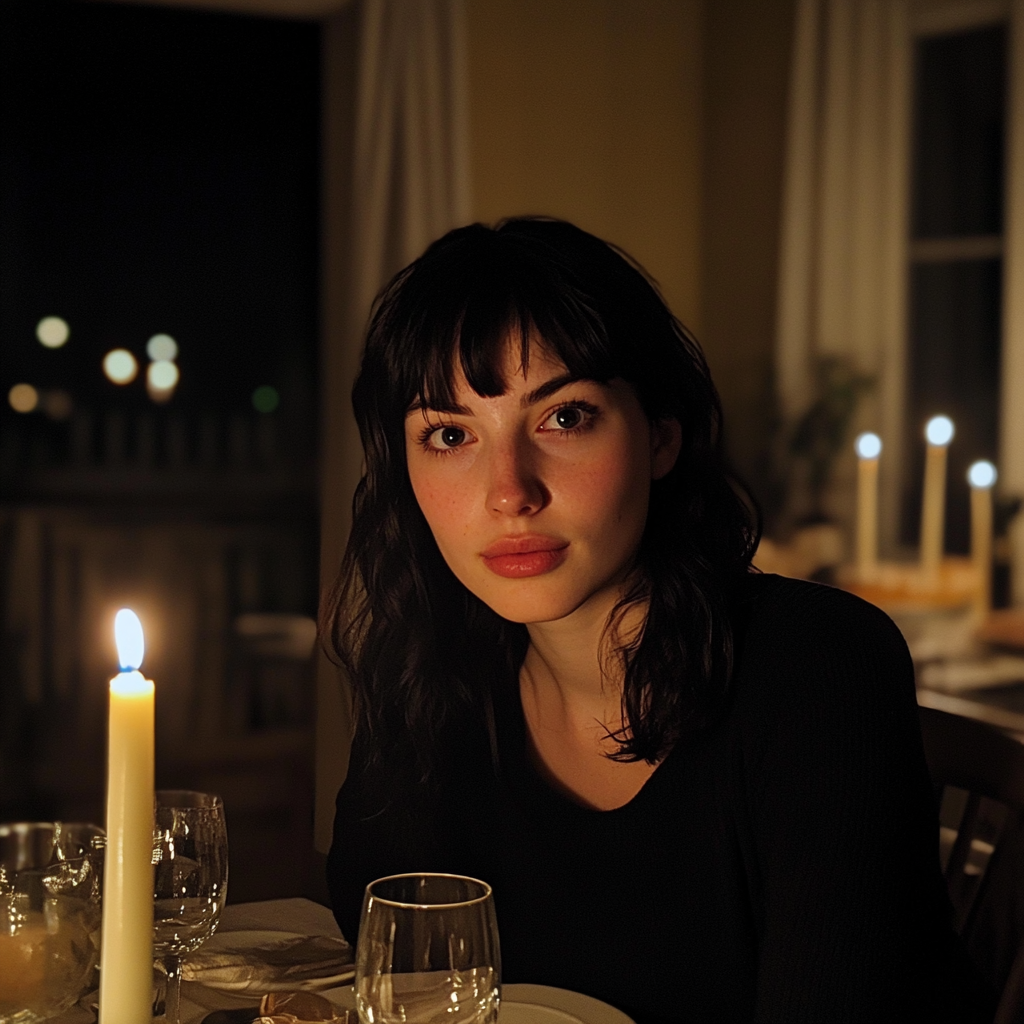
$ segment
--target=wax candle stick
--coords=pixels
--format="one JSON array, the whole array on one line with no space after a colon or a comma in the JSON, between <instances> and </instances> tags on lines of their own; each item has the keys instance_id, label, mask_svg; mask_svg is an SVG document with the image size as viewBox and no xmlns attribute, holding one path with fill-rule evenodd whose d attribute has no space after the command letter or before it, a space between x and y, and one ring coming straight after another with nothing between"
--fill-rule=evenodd
<instances>
[{"instance_id":1,"label":"wax candle stick","mask_svg":"<svg viewBox=\"0 0 1024 1024\"><path fill-rule=\"evenodd\" d=\"M114 623L122 672L110 681L110 698L107 803L107 845L105 857L99 1007L99 1024L148 1024L152 1020L153 934L154 711L154 684L138 671L145 650L141 624L133 612L122 608Z\"/></svg>"},{"instance_id":2,"label":"wax candle stick","mask_svg":"<svg viewBox=\"0 0 1024 1024\"><path fill-rule=\"evenodd\" d=\"M944 524L947 454L947 448L954 435L954 425L947 416L937 416L929 420L926 429L927 446L921 523L920 550L921 567L926 573L936 574L942 561L944 542Z\"/></svg>"},{"instance_id":3,"label":"wax candle stick","mask_svg":"<svg viewBox=\"0 0 1024 1024\"><path fill-rule=\"evenodd\" d=\"M971 488L971 556L978 582L975 610L979 617L985 617L991 609L992 545L993 521L992 488L998 478L994 464L986 461L977 461L968 470L968 478Z\"/></svg>"},{"instance_id":4,"label":"wax candle stick","mask_svg":"<svg viewBox=\"0 0 1024 1024\"><path fill-rule=\"evenodd\" d=\"M875 433L863 433L856 438L855 446L858 456L856 543L858 576L863 580L870 579L876 573L878 552L878 481L879 459L882 447L881 439Z\"/></svg>"}]
</instances>

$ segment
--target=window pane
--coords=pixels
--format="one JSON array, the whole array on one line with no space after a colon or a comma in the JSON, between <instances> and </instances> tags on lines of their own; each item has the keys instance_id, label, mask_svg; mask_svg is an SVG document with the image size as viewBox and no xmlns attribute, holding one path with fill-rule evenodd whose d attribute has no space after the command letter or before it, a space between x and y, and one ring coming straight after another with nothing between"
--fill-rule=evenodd
<instances>
[{"instance_id":1,"label":"window pane","mask_svg":"<svg viewBox=\"0 0 1024 1024\"><path fill-rule=\"evenodd\" d=\"M933 414L944 413L952 417L957 431L950 448L947 487L947 551L965 553L969 550L969 489L965 479L968 466L978 458L997 459L999 407L1001 260L987 260L940 264L919 264L911 268L911 314L908 374L906 472L903 482L903 541L917 544L924 459L924 424Z\"/></svg>"},{"instance_id":2,"label":"window pane","mask_svg":"<svg viewBox=\"0 0 1024 1024\"><path fill-rule=\"evenodd\" d=\"M916 48L913 209L912 220L914 238L1000 233L1002 229L1002 193L1005 100L1006 26L998 25L970 32L919 39Z\"/></svg>"}]
</instances>

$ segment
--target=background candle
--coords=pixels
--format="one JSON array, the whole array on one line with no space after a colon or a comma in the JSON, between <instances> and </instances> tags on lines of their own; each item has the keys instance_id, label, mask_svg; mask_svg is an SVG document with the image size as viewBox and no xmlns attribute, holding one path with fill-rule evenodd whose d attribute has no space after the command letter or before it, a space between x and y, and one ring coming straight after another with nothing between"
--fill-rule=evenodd
<instances>
[{"instance_id":1,"label":"background candle","mask_svg":"<svg viewBox=\"0 0 1024 1024\"><path fill-rule=\"evenodd\" d=\"M144 643L141 625L133 612L123 608L114 620L121 672L110 683L109 741L107 799L107 846L105 858L99 1003L99 1024L148 1024L152 1020L153 940L153 873L152 860L154 808L154 684L137 671L142 662Z\"/></svg>"},{"instance_id":2,"label":"background candle","mask_svg":"<svg viewBox=\"0 0 1024 1024\"><path fill-rule=\"evenodd\" d=\"M875 433L863 433L856 438L855 446L859 461L858 466L856 544L858 574L862 580L872 576L877 566L878 473L882 442Z\"/></svg>"},{"instance_id":3,"label":"background candle","mask_svg":"<svg viewBox=\"0 0 1024 1024\"><path fill-rule=\"evenodd\" d=\"M942 560L944 545L944 523L947 453L947 448L954 435L954 425L947 416L937 416L929 420L926 429L927 446L921 523L920 554L922 569L930 573L936 573Z\"/></svg>"},{"instance_id":4,"label":"background candle","mask_svg":"<svg viewBox=\"0 0 1024 1024\"><path fill-rule=\"evenodd\" d=\"M992 463L985 461L977 461L968 470L968 481L971 487L971 557L978 579L975 608L980 617L987 615L991 608L992 542L993 521L992 488L997 478L996 469Z\"/></svg>"}]
</instances>

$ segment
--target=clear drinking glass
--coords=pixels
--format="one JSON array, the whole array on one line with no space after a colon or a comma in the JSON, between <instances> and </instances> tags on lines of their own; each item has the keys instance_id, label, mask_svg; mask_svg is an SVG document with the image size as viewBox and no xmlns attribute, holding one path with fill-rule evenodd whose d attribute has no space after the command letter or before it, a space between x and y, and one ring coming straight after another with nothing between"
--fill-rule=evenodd
<instances>
[{"instance_id":1,"label":"clear drinking glass","mask_svg":"<svg viewBox=\"0 0 1024 1024\"><path fill-rule=\"evenodd\" d=\"M365 1024L491 1024L498 1019L501 971L499 942L491 887L478 879L448 874L415 873L391 876L374 881L366 888L357 946L355 993L359 1020Z\"/></svg>"},{"instance_id":2,"label":"clear drinking glass","mask_svg":"<svg viewBox=\"0 0 1024 1024\"><path fill-rule=\"evenodd\" d=\"M154 867L154 956L161 962L167 975L166 1018L168 1024L179 1024L181 965L183 957L197 948L216 931L226 897L228 876L228 846L223 804L218 796L198 792L164 790L156 793L153 859Z\"/></svg>"},{"instance_id":3,"label":"clear drinking glass","mask_svg":"<svg viewBox=\"0 0 1024 1024\"><path fill-rule=\"evenodd\" d=\"M34 1024L57 1016L72 1005L93 986L99 947L101 913L100 902L105 834L98 826L81 823L18 823L0 825L0 1024Z\"/></svg>"}]
</instances>

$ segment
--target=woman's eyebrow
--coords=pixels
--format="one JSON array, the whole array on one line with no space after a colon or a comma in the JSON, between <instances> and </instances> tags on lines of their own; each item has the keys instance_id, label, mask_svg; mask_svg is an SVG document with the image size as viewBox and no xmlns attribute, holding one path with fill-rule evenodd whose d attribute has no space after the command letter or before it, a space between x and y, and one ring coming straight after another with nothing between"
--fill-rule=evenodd
<instances>
[{"instance_id":1,"label":"woman's eyebrow","mask_svg":"<svg viewBox=\"0 0 1024 1024\"><path fill-rule=\"evenodd\" d=\"M590 378L577 374L567 373L552 378L528 393L521 400L521 407L525 408L549 397L568 385L584 380L590 380L596 383L600 383Z\"/></svg>"},{"instance_id":2,"label":"woman's eyebrow","mask_svg":"<svg viewBox=\"0 0 1024 1024\"><path fill-rule=\"evenodd\" d=\"M525 408L549 397L570 384L580 381L594 379L576 374L566 373L552 378L526 394L520 401L521 407ZM466 406L456 403L442 405L427 401L414 400L408 407L406 415L424 411L462 415L472 415L472 411Z\"/></svg>"},{"instance_id":3,"label":"woman's eyebrow","mask_svg":"<svg viewBox=\"0 0 1024 1024\"><path fill-rule=\"evenodd\" d=\"M466 406L456 403L447 404L445 405L435 404L429 401L425 402L414 400L407 409L406 416L419 412L427 411L460 415L471 415L471 410Z\"/></svg>"}]
</instances>

